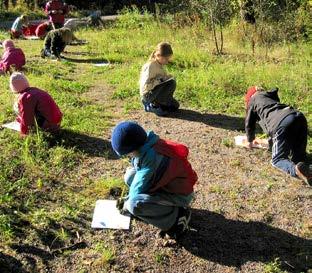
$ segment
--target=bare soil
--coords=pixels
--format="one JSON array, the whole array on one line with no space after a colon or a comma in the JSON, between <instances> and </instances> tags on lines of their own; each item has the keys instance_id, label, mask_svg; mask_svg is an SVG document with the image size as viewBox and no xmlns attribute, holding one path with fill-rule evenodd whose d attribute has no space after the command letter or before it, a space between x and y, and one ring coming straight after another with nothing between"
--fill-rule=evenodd
<instances>
[{"instance_id":1,"label":"bare soil","mask_svg":"<svg viewBox=\"0 0 312 273\"><path fill-rule=\"evenodd\" d=\"M265 265L279 258L282 269L288 272L307 272L312 270L312 201L312 189L305 186L300 180L294 179L274 169L270 164L270 152L262 150L247 150L233 146L233 136L243 134L244 122L242 118L209 113L203 113L193 109L182 109L169 117L161 118L141 110L132 111L126 114L120 110L123 102L111 100L111 88L104 89L96 86L84 95L112 109L114 123L128 119L139 122L145 129L152 130L162 137L184 143L190 148L190 160L199 177L196 189L196 197L192 205L192 230L178 241L159 238L157 229L137 220L132 220L131 231L94 230L90 228L93 204L90 204L90 210L81 215L78 222L70 221L61 224L73 233L70 245L60 248L54 247L51 252L51 238L44 238L41 244L33 244L25 238L13 245L14 255L0 254L0 263L8 266L0 268L0 272L51 272L55 273L92 272L213 272L221 273L248 272L264 272ZM108 142L110 137L110 130L104 133L102 140L93 140L89 138L90 151L77 171L77 179L85 177L92 179L98 179L104 176L122 177L127 164L124 160L117 159L112 152ZM115 251L115 258L107 261L94 249L95 242L101 242ZM102 153L97 153L98 149L106 149L105 157ZM76 190L83 190L84 185L78 185ZM100 197L96 195L94 202Z\"/></svg>"}]
</instances>

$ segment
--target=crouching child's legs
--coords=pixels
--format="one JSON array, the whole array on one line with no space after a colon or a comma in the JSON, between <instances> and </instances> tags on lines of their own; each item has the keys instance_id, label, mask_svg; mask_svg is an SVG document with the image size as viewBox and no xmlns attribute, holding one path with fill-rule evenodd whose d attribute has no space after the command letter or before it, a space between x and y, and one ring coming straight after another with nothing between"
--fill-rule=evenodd
<instances>
[{"instance_id":1,"label":"crouching child's legs","mask_svg":"<svg viewBox=\"0 0 312 273\"><path fill-rule=\"evenodd\" d=\"M186 209L190 203L193 198L193 194L186 196L178 195L165 192L158 192L154 194L140 194L133 198L126 201L124 205L124 209L128 211L133 215L171 235L172 237L176 237L188 229L188 224L190 220L190 211Z\"/></svg>"},{"instance_id":2,"label":"crouching child's legs","mask_svg":"<svg viewBox=\"0 0 312 273\"><path fill-rule=\"evenodd\" d=\"M306 119L300 116L293 114L286 117L281 123L275 134L273 139L272 158L272 165L277 168L292 176L293 177L297 177L301 179L309 185L311 185L312 181L312 171L309 165L299 161L305 159L306 155L305 151L306 145L307 132ZM292 160L288 159L292 152ZM293 136L293 132L297 132L295 136Z\"/></svg>"}]
</instances>

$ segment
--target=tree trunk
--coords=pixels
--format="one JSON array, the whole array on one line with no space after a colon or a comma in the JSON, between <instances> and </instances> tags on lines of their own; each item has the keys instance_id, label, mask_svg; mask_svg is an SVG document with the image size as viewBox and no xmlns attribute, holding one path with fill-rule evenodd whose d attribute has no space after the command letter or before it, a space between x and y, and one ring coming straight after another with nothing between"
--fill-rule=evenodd
<instances>
[{"instance_id":1,"label":"tree trunk","mask_svg":"<svg viewBox=\"0 0 312 273\"><path fill-rule=\"evenodd\" d=\"M218 55L220 55L220 51L219 48L217 35L216 30L215 22L213 16L212 11L210 11L210 14L212 27L214 39L217 52Z\"/></svg>"},{"instance_id":2,"label":"tree trunk","mask_svg":"<svg viewBox=\"0 0 312 273\"><path fill-rule=\"evenodd\" d=\"M221 24L220 26L220 38L221 42L220 49L220 54L223 54L224 38L223 33L223 28Z\"/></svg>"}]
</instances>

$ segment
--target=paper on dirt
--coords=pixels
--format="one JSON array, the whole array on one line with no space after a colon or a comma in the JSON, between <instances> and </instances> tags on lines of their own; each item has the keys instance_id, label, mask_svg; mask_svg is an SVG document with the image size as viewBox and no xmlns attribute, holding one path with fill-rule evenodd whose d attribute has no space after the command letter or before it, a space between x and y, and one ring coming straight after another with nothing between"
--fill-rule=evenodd
<instances>
[{"instance_id":1,"label":"paper on dirt","mask_svg":"<svg viewBox=\"0 0 312 273\"><path fill-rule=\"evenodd\" d=\"M123 229L128 230L130 226L130 218L131 217L122 215L116 207L116 200L98 200L95 207L91 227L93 228L116 229Z\"/></svg>"},{"instance_id":2,"label":"paper on dirt","mask_svg":"<svg viewBox=\"0 0 312 273\"><path fill-rule=\"evenodd\" d=\"M268 139L261 139L257 138L255 139L257 143L258 144L252 144L252 147L255 148L264 149L268 149L269 146ZM239 135L241 136L236 136L234 137L236 146L245 147L248 142L247 139L246 135Z\"/></svg>"}]
</instances>

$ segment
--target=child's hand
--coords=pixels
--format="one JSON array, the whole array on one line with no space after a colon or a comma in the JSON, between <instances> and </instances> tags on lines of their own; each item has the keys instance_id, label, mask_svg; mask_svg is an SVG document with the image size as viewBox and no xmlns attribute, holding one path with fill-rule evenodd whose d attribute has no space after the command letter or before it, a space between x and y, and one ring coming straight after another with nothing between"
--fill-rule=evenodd
<instances>
[{"instance_id":1,"label":"child's hand","mask_svg":"<svg viewBox=\"0 0 312 273\"><path fill-rule=\"evenodd\" d=\"M253 148L253 142L247 142L245 145L246 148L251 149Z\"/></svg>"},{"instance_id":2,"label":"child's hand","mask_svg":"<svg viewBox=\"0 0 312 273\"><path fill-rule=\"evenodd\" d=\"M116 206L120 213L121 214L125 215L126 214L128 213L127 209L124 208L124 204L127 198L125 197L119 197L121 198L117 199Z\"/></svg>"}]
</instances>

